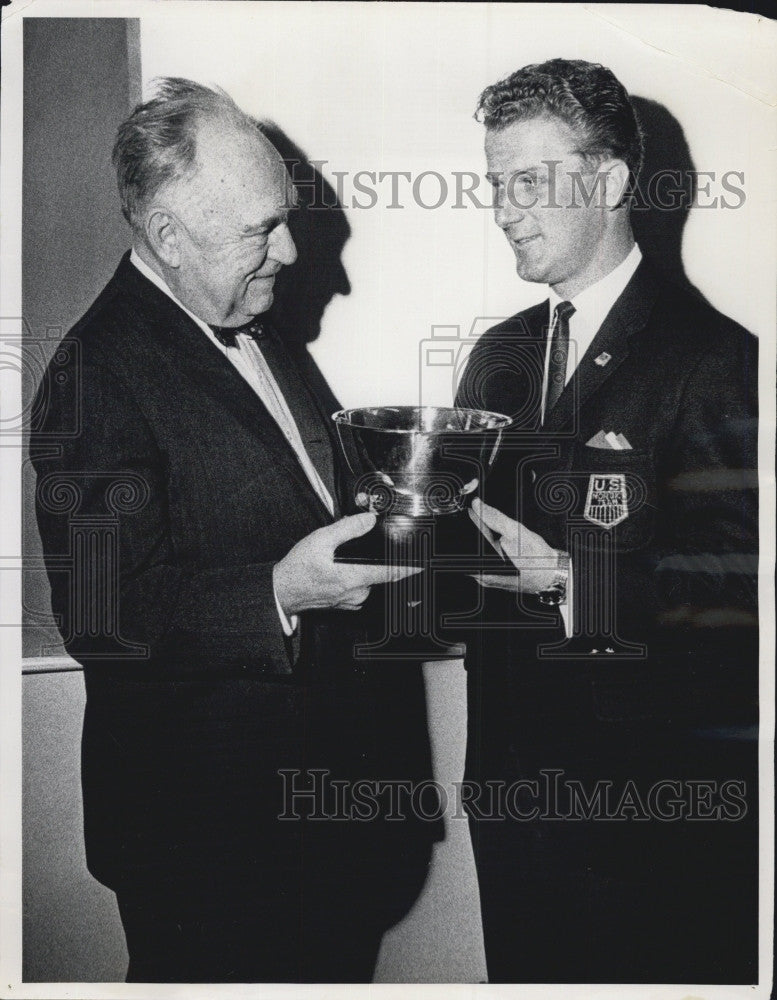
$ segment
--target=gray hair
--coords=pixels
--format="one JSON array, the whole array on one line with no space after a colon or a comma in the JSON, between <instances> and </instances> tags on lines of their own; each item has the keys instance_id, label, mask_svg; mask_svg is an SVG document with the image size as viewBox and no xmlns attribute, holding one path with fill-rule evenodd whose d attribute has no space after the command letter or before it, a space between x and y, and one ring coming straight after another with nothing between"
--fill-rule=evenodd
<instances>
[{"instance_id":1,"label":"gray hair","mask_svg":"<svg viewBox=\"0 0 777 1000\"><path fill-rule=\"evenodd\" d=\"M241 110L229 95L219 88L210 88L188 79L169 77L155 80L155 95L149 100L136 106L132 113L119 127L112 158L116 173L123 215L133 228L139 228L143 210L162 186L189 175L196 167L198 126L204 121L218 119L246 131L263 131L262 124Z\"/></svg>"}]
</instances>

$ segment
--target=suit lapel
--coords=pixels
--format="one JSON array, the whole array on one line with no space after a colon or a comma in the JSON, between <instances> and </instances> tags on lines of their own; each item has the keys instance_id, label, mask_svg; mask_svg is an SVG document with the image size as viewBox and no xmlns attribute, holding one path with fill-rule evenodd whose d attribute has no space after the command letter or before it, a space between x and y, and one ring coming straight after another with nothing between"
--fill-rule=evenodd
<instances>
[{"instance_id":1,"label":"suit lapel","mask_svg":"<svg viewBox=\"0 0 777 1000\"><path fill-rule=\"evenodd\" d=\"M313 358L305 345L296 352L288 352L299 371L317 413L322 421L332 452L333 463L335 516L340 517L349 506L350 492L344 471L344 452L332 416L337 411L343 408L332 392Z\"/></svg>"},{"instance_id":2,"label":"suit lapel","mask_svg":"<svg viewBox=\"0 0 777 1000\"><path fill-rule=\"evenodd\" d=\"M548 432L560 431L568 425L591 397L618 369L628 357L630 350L630 338L643 329L647 323L657 295L657 287L647 264L643 261L626 287L605 318L600 328L552 411L548 414L543 429ZM596 359L606 352L611 358L604 364L597 364Z\"/></svg>"},{"instance_id":3,"label":"suit lapel","mask_svg":"<svg viewBox=\"0 0 777 1000\"><path fill-rule=\"evenodd\" d=\"M525 324L524 328L531 340L536 340L544 347L549 327L549 300L547 299L542 302L529 308L524 315Z\"/></svg>"},{"instance_id":4,"label":"suit lapel","mask_svg":"<svg viewBox=\"0 0 777 1000\"><path fill-rule=\"evenodd\" d=\"M198 391L213 400L215 410L228 412L250 430L287 468L303 489L308 490L329 521L332 516L305 475L293 448L260 398L233 365L209 339L191 318L131 264L128 255L122 260L116 276L124 287L141 302L142 310L148 321L146 327L151 335L155 336L171 356L171 363L179 375L191 381Z\"/></svg>"},{"instance_id":5,"label":"suit lapel","mask_svg":"<svg viewBox=\"0 0 777 1000\"><path fill-rule=\"evenodd\" d=\"M548 304L546 300L492 328L477 345L471 362L467 365L456 399L457 406L480 408L508 414L513 418L512 431L535 431L539 429L541 417L541 388L547 330Z\"/></svg>"}]
</instances>

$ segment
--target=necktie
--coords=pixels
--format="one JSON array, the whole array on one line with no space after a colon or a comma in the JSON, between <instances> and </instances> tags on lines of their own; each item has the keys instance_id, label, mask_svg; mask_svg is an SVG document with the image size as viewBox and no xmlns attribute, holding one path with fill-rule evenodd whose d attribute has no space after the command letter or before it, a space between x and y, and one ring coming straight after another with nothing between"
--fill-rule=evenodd
<instances>
[{"instance_id":1,"label":"necktie","mask_svg":"<svg viewBox=\"0 0 777 1000\"><path fill-rule=\"evenodd\" d=\"M568 301L564 301L557 304L554 313L554 324L551 338L545 411L545 418L550 413L560 397L565 387L567 363L569 350L569 318L575 313L575 307Z\"/></svg>"},{"instance_id":2,"label":"necktie","mask_svg":"<svg viewBox=\"0 0 777 1000\"><path fill-rule=\"evenodd\" d=\"M256 340L262 339L266 335L262 323L256 318L241 326L228 328L211 325L211 329L217 339L223 346L230 347L236 346L236 338L238 334L245 334Z\"/></svg>"}]
</instances>

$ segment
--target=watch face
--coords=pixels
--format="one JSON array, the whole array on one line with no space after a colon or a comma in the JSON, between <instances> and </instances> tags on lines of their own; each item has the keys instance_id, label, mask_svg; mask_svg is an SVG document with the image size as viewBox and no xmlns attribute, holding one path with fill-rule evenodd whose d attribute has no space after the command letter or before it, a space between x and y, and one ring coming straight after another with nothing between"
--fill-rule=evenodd
<instances>
[{"instance_id":1,"label":"watch face","mask_svg":"<svg viewBox=\"0 0 777 1000\"><path fill-rule=\"evenodd\" d=\"M553 606L563 603L566 598L566 576L563 579L556 582L548 589L538 592L537 597L542 604Z\"/></svg>"}]
</instances>

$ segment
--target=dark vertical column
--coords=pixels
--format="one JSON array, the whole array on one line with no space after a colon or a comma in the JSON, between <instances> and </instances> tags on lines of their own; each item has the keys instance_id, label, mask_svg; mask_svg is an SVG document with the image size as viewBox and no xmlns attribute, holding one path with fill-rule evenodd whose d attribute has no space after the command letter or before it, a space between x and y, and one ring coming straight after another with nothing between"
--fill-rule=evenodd
<instances>
[{"instance_id":1,"label":"dark vertical column","mask_svg":"<svg viewBox=\"0 0 777 1000\"><path fill-rule=\"evenodd\" d=\"M129 233L120 212L110 157L117 126L125 118L133 102L128 47L128 23L124 18L26 19L24 27L23 313L38 337L50 325L70 326L83 312L113 272L119 257L129 245Z\"/></svg>"},{"instance_id":2,"label":"dark vertical column","mask_svg":"<svg viewBox=\"0 0 777 1000\"><path fill-rule=\"evenodd\" d=\"M112 18L28 18L24 25L23 239L23 314L26 322L22 377L24 397L27 407L45 366L61 337L84 312L112 274L129 244L129 231L121 215L110 156L117 127L140 98L139 20ZM34 656L51 649L57 635L50 621L48 585L40 563L40 546L33 512L34 476L27 461L24 467L25 623L24 655Z\"/></svg>"}]
</instances>

